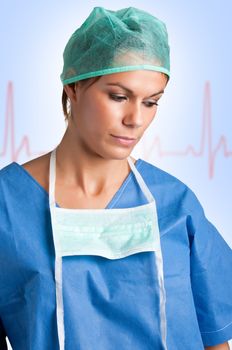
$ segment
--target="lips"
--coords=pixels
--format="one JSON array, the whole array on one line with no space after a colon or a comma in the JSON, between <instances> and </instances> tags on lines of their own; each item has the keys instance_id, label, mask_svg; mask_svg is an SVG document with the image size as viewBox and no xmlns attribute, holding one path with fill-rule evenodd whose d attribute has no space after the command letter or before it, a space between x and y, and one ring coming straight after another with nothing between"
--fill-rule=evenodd
<instances>
[{"instance_id":1,"label":"lips","mask_svg":"<svg viewBox=\"0 0 232 350\"><path fill-rule=\"evenodd\" d=\"M135 138L133 138L125 136L121 136L111 135L114 137L121 139L133 141L137 139Z\"/></svg>"},{"instance_id":2,"label":"lips","mask_svg":"<svg viewBox=\"0 0 232 350\"><path fill-rule=\"evenodd\" d=\"M130 147L136 144L137 140L136 138L132 138L127 136L121 136L111 135L113 138L116 144L122 147Z\"/></svg>"}]
</instances>

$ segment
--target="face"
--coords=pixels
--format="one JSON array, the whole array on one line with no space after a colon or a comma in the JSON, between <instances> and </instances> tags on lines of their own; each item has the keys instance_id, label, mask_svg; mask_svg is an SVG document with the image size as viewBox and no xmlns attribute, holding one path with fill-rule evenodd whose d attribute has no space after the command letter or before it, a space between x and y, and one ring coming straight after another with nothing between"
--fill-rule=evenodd
<instances>
[{"instance_id":1,"label":"face","mask_svg":"<svg viewBox=\"0 0 232 350\"><path fill-rule=\"evenodd\" d=\"M77 82L75 91L71 94L68 87L66 91L71 100L72 116L69 122L69 127L76 142L82 147L85 152L107 159L123 159L128 157L156 115L158 102L164 91L167 82L167 78L164 74L154 71L141 70L137 71L118 73L103 76L97 80L94 84L86 87Z\"/></svg>"}]
</instances>

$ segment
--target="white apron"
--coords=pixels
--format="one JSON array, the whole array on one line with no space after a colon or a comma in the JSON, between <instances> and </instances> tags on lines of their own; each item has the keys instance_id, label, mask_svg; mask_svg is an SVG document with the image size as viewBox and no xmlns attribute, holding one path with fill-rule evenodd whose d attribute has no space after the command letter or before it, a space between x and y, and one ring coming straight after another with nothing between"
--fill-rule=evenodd
<instances>
[{"instance_id":1,"label":"white apron","mask_svg":"<svg viewBox=\"0 0 232 350\"><path fill-rule=\"evenodd\" d=\"M71 209L56 207L55 196L56 164L56 148L51 153L49 173L49 201L54 244L55 248L55 269L57 323L60 350L65 350L65 344L64 309L63 302L62 280L66 277L62 275L62 257L66 256L89 255L97 255L109 259L122 259L130 255L143 252L154 251L159 291L159 307L160 333L162 344L162 349L166 349L166 326L165 303L165 294L163 274L163 264L157 215L156 204L154 199L146 184L130 158L128 156L128 162L136 178L140 187L148 201L148 204L143 205L130 208L117 209Z\"/></svg>"}]
</instances>

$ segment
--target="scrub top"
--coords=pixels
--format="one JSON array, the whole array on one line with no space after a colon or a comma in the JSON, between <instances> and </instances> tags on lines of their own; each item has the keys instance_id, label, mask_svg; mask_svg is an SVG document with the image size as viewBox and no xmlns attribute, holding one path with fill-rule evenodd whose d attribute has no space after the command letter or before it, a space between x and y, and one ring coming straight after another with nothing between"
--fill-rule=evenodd
<instances>
[{"instance_id":1,"label":"scrub top","mask_svg":"<svg viewBox=\"0 0 232 350\"><path fill-rule=\"evenodd\" d=\"M166 293L167 349L174 350L186 349L191 350L200 350L207 346L223 343L232 338L232 251L214 226L208 221L198 200L192 191L179 180L144 160L138 159L135 165L156 200L164 268L164 281ZM55 254L52 231L48 195L44 188L18 163L14 162L0 169L0 348L5 349L5 336L7 335L14 350L59 349L57 332L55 282L54 274L55 262ZM119 350L154 350L153 328L155 324L153 308L145 306L149 289L144 294L143 283L139 275L150 279L155 265L154 252L143 252L121 259L111 260L111 269L107 270L104 257L97 256L72 256L63 258L63 289L66 348L70 350ZM126 208L148 203L131 171L106 208ZM126 283L129 275L130 284ZM136 311L137 318L132 318Z\"/></svg>"}]
</instances>

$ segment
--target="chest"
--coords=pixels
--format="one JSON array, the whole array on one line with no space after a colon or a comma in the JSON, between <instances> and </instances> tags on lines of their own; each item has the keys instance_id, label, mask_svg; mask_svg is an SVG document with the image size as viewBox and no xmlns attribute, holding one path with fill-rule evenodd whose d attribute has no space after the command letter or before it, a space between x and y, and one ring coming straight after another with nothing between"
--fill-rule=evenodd
<instances>
[{"instance_id":1,"label":"chest","mask_svg":"<svg viewBox=\"0 0 232 350\"><path fill-rule=\"evenodd\" d=\"M128 174L124 175L124 176L118 179L108 187L104 189L99 189L99 191L95 191L95 194L85 194L82 189L77 186L69 186L59 181L56 181L55 194L55 200L59 207L63 208L76 209L101 209L106 208L122 185L125 179ZM26 169L30 174L43 189L49 194L49 180L47 175L45 176L46 171L32 171L31 167L26 167Z\"/></svg>"},{"instance_id":2,"label":"chest","mask_svg":"<svg viewBox=\"0 0 232 350\"><path fill-rule=\"evenodd\" d=\"M81 190L75 187L70 187L59 185L56 190L55 199L56 197L56 203L62 208L76 209L74 208L83 209L102 209L106 208L109 203L112 199L119 188L120 184L113 186L110 188L99 193L95 195L88 195L84 194Z\"/></svg>"}]
</instances>

